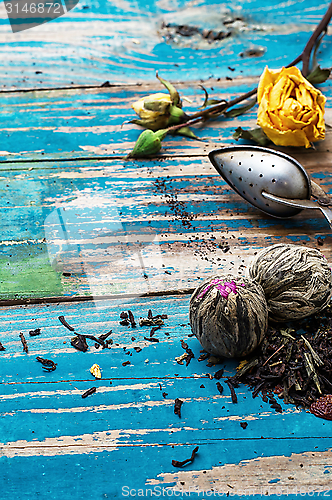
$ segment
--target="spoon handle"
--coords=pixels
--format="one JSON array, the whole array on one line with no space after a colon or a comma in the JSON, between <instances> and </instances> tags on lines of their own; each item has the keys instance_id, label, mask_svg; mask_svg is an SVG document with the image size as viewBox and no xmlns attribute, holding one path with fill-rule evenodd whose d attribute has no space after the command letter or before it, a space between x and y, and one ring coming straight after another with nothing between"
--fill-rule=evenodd
<instances>
[{"instance_id":1,"label":"spoon handle","mask_svg":"<svg viewBox=\"0 0 332 500\"><path fill-rule=\"evenodd\" d=\"M298 208L319 209L324 215L329 224L332 230L332 210L326 207L324 207L313 201L305 199L288 199L279 197L266 192L262 191L262 197L266 198L288 206L292 206Z\"/></svg>"},{"instance_id":2,"label":"spoon handle","mask_svg":"<svg viewBox=\"0 0 332 500\"><path fill-rule=\"evenodd\" d=\"M312 180L311 176L310 178L311 188L312 197L314 197L320 205L324 206L328 206L332 205L332 200L330 196L324 191L322 187Z\"/></svg>"},{"instance_id":3,"label":"spoon handle","mask_svg":"<svg viewBox=\"0 0 332 500\"><path fill-rule=\"evenodd\" d=\"M319 208L324 215L327 220L329 224L331 229L332 229L332 210L326 207L319 206Z\"/></svg>"}]
</instances>

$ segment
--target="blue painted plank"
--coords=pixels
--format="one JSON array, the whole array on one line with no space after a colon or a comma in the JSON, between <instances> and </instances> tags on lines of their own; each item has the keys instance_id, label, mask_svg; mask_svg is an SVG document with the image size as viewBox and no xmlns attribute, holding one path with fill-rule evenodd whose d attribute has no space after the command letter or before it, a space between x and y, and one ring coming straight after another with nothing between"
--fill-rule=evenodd
<instances>
[{"instance_id":1,"label":"blue painted plank","mask_svg":"<svg viewBox=\"0 0 332 500\"><path fill-rule=\"evenodd\" d=\"M294 48L300 53L312 32L327 9L328 2L319 3L315 0L305 0L280 4L274 0L262 1L237 1L229 5L218 4L213 0L200 1L193 6L191 2L124 1L104 2L82 0L72 11L48 24L15 34L11 32L5 9L1 11L0 27L2 88L45 88L76 85L99 85L108 79L111 83L140 82L154 79L155 71L158 70L174 80L206 79L245 74L258 76L266 64L277 66L288 64L295 57ZM174 25L188 25L199 30L211 30L224 32L233 28L231 36L219 41L207 41L198 34L190 37L174 34L172 30L162 28L162 23ZM329 66L330 37L326 37L322 44L320 58L325 65ZM240 57L242 53L251 48L263 49L260 57ZM229 71L228 66L234 68L234 72ZM223 21L232 23L224 26Z\"/></svg>"},{"instance_id":2,"label":"blue painted plank","mask_svg":"<svg viewBox=\"0 0 332 500\"><path fill-rule=\"evenodd\" d=\"M83 497L93 500L107 498L124 498L129 487L137 497L151 498L151 489L156 492L156 496L162 496L164 487L164 496L181 496L166 490L177 484L181 488L180 480L176 480L163 482L162 478L165 473L181 476L185 471L189 476L189 481L183 476L183 492L188 491L190 484L194 487L195 483L190 476L190 471L194 471L193 475L204 477L203 472L211 474L215 481L202 487L199 497L192 490L191 497L207 499L213 495L213 489L219 491L221 496L231 495L237 498L252 499L253 493L243 494L244 479L249 480L246 476L263 463L272 444L276 454L275 459L268 462L270 469L263 468L264 480L251 475L249 484L259 498L269 491L273 500L280 497L277 487L267 483L280 475L278 470L273 469L273 462L279 465L278 454L287 454L285 472L294 477L293 481L284 481L279 485L286 494L286 483L288 487L288 498L299 498L301 486L301 497L311 498L314 491L329 491L328 475L323 476L324 471L329 471L326 461L325 447L323 443L315 439L304 442L284 440L263 440L247 441L245 449L236 442L216 442L207 445L196 440L192 443L176 446L140 446L115 449L110 451L78 455L1 458L2 492L8 496L18 496L25 499L30 499L32 495L44 500L70 498L77 500ZM317 467L320 473L319 479L325 479L325 484L304 484L296 478L301 469L300 463L305 464L307 471L310 466L307 459L308 451L315 449L317 455L321 453L321 465ZM197 443L200 451L193 464L188 466L184 472L172 467L172 459L181 460L189 456ZM225 478L228 483L222 481L224 470L222 465L228 459L235 464L234 472ZM315 497L329 494L317 493ZM298 455L301 460L294 460ZM247 466L250 470L246 473Z\"/></svg>"},{"instance_id":3,"label":"blue painted plank","mask_svg":"<svg viewBox=\"0 0 332 500\"><path fill-rule=\"evenodd\" d=\"M51 297L79 295L99 296L134 293L138 294L195 287L198 282L208 275L219 272L229 272L243 275L254 252L268 243L292 241L317 247L318 235L325 239L324 252L328 260L332 259L329 245L330 231L327 222L319 211L306 211L288 220L273 219L252 207L230 189L216 172L205 156L198 156L150 161L124 162L114 159L75 161L2 164L1 177L5 184L0 194L2 202L2 229L0 249L1 288L0 295L1 300L34 297ZM332 191L330 166L327 152L318 169L315 154L300 154L303 165L327 191Z\"/></svg>"},{"instance_id":4,"label":"blue painted plank","mask_svg":"<svg viewBox=\"0 0 332 500\"><path fill-rule=\"evenodd\" d=\"M165 90L160 83L155 83L150 85L89 89L55 90L51 91L2 93L0 97L0 116L1 120L0 135L0 160L58 160L97 157L117 157L124 166L129 163L122 160L133 147L142 129L136 125L128 123L136 116L131 106L136 100L144 96ZM197 126L193 128L202 141L197 141L177 136L167 137L164 142L162 152L167 155L190 155L205 154L211 149L235 142L232 135L237 127L250 128L256 126L257 114L257 106L250 111L235 119L220 118L209 123L204 127ZM212 97L227 100L237 97L256 87L258 82L257 78L242 78L231 81L220 81L212 80L205 85ZM203 103L203 93L199 82L177 85L180 94L192 100L192 104L184 101L184 110L189 114L197 111ZM331 81L329 80L319 87L327 98L327 123L331 122ZM330 147L331 130L327 129L327 140L317 144L318 153L325 153ZM294 150L295 154L309 154L303 150ZM282 148L291 154L292 148ZM29 175L29 171L24 171L24 175Z\"/></svg>"},{"instance_id":5,"label":"blue painted plank","mask_svg":"<svg viewBox=\"0 0 332 500\"><path fill-rule=\"evenodd\" d=\"M273 486L277 483L284 488L292 486L290 476L294 476L298 488L312 486L311 491L329 491L328 471L331 444L330 423L284 404L284 414L277 414L258 398L253 400L249 390L242 385L238 390L238 404L233 404L226 385L223 396L217 393L214 380L207 379L206 374L225 366L225 376L233 374L235 363L231 360L210 369L197 360L199 345L196 339L188 336L190 330L187 323L188 297L161 297L107 302L0 308L1 340L7 349L1 353L2 360L0 405L2 425L0 429L0 479L3 495L17 497L20 478L26 478L20 489L20 498L80 498L83 490L86 498L121 498L126 490L122 488L144 489L143 497L150 497L145 488L184 486L184 491L195 485L209 491L214 487L226 492L248 484L257 490L270 487L270 492L276 492ZM151 308L154 313L166 312L170 316L157 334L161 339L163 330L171 332L168 341L154 346L148 345L139 353L128 356L123 349L124 344L130 352L135 342L130 340L134 333L140 345L145 328L129 329L118 324L118 311L130 307L137 318ZM78 332L100 334L112 327L115 343L109 351L91 350L83 354L67 346L71 334L58 321L57 316L62 313ZM196 356L187 367L176 364L173 358L183 352L179 342L181 338L186 339ZM56 372L44 373L34 358L37 353L58 362ZM200 450L194 462L181 471L173 467L170 461L186 459L197 444ZM96 382L87 371L93 362L99 362L105 378ZM16 339L19 331L25 331L31 352L25 355ZM172 411L175 397L184 399L181 419ZM97 392L84 400L80 394L91 385L97 386ZM41 336L30 339L26 331L41 326ZM131 359L132 368L119 366L123 359ZM247 429L242 428L240 422L248 422ZM161 397L163 391L168 393L166 398ZM301 464L305 474L300 476Z\"/></svg>"},{"instance_id":6,"label":"blue painted plank","mask_svg":"<svg viewBox=\"0 0 332 500\"><path fill-rule=\"evenodd\" d=\"M126 293L137 293L195 287L198 280L217 271L243 273L255 250L269 242L284 241L295 241L317 246L317 235L329 239L329 228L323 216L317 211L305 212L294 218L282 221L268 217L249 205L231 190L214 170L205 157L158 161L136 162L126 164L113 160L70 162L63 162L60 169L56 162L39 163L30 170L20 172L20 167L26 168L29 163L3 165L1 174L7 185L0 194L2 201L2 242L0 246L1 282L1 299L71 295L98 295ZM309 163L308 171L315 174L318 181L331 191L330 171L327 165L318 174L307 155L303 164ZM327 258L331 258L329 247L324 248Z\"/></svg>"}]
</instances>

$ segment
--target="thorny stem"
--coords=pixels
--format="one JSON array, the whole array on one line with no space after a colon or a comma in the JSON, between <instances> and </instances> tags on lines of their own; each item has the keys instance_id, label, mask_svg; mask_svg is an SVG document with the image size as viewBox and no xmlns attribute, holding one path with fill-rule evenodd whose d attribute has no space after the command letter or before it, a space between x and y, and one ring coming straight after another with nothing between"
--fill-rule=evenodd
<instances>
[{"instance_id":1,"label":"thorny stem","mask_svg":"<svg viewBox=\"0 0 332 500\"><path fill-rule=\"evenodd\" d=\"M225 111L229 108L249 98L257 93L257 87L250 91L228 102L224 101L202 111L197 112L190 116L186 122L173 126L168 129L168 132L172 133L180 129L208 119L217 116ZM332 17L332 2L331 2L328 9L313 33L312 34L300 55L285 67L290 67L295 65L302 61L302 73L305 78L308 74L310 57L313 48L318 38L327 27Z\"/></svg>"}]
</instances>

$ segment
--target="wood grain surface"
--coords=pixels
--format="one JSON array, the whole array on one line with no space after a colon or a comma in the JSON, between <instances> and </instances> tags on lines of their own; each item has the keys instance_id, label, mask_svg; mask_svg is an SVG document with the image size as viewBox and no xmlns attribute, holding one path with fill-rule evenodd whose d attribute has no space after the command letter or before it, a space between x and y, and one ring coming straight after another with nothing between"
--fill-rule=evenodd
<instances>
[{"instance_id":1,"label":"wood grain surface","mask_svg":"<svg viewBox=\"0 0 332 500\"><path fill-rule=\"evenodd\" d=\"M237 1L227 5L212 2L114 0L107 2L82 0L71 12L43 26L12 34L3 2L0 6L0 204L1 226L0 249L0 340L6 350L0 352L0 498L31 500L64 500L168 497L193 498L227 497L244 498L289 498L330 496L331 448L331 423L281 401L283 413L277 413L259 397L253 399L249 388L241 385L237 390L238 404L233 403L225 380L236 372L237 360L199 361L201 346L191 333L188 315L190 293L208 275L224 272L243 277L253 254L260 248L278 242L290 242L319 248L332 265L331 229L319 210L305 210L290 219L274 219L248 204L223 181L207 158L211 150L236 143L231 136L237 127L250 128L256 125L257 107L235 119L219 119L194 130L200 142L174 136L166 138L161 153L150 160L124 160L142 129L129 122L136 116L130 105L142 96L163 90L154 73L177 84L187 114L196 111L204 102L203 84L213 98L230 99L256 87L265 65L275 69L291 62L301 51L329 4L310 0L284 2L253 0ZM276 148L296 158L329 195L332 191L331 79L319 86L327 98L327 137L313 149ZM147 317L150 308L154 314L168 314L164 325L152 336L160 342L148 341L151 327L120 326L120 312L131 310L136 318ZM113 343L110 349L96 349L91 339L87 353L79 352L70 343L76 333L99 336L111 330ZM320 45L318 57L322 66L330 66L331 27ZM195 354L188 367L181 359L183 339ZM186 460L196 446L200 446L194 461L179 470L171 462ZM37 360L37 356L56 362L56 370L48 373ZM102 378L97 381L89 371L95 362L101 366ZM214 374L223 367L222 394L218 391ZM77 333L69 332L57 318L62 314ZM173 412L176 398L182 399L181 418ZM20 332L27 338L28 353L23 351ZM81 394L93 386L97 391L84 399ZM33 338L28 332L40 328L41 334Z\"/></svg>"},{"instance_id":2,"label":"wood grain surface","mask_svg":"<svg viewBox=\"0 0 332 500\"><path fill-rule=\"evenodd\" d=\"M174 81L206 80L212 77L259 76L266 65L279 67L290 63L300 52L328 7L328 1L304 0L280 3L275 0L237 0L229 4L221 4L213 0L190 2L183 0L115 0L104 2L93 0L81 0L73 10L49 23L16 33L12 33L3 2L0 6L0 64L2 77L0 87L4 89L21 89L54 88L87 85L99 86L106 81L112 83L142 83L154 79L156 70ZM327 38L322 42L320 60L326 65L330 65L329 50L332 42ZM203 30L224 33L226 37L220 40L207 39L200 34ZM188 37L188 31L177 33L174 27L185 25L200 31ZM162 28L169 24L174 28Z\"/></svg>"},{"instance_id":3,"label":"wood grain surface","mask_svg":"<svg viewBox=\"0 0 332 500\"><path fill-rule=\"evenodd\" d=\"M330 228L319 210L305 210L291 219L276 219L264 214L239 197L219 176L207 157L208 151L235 143L232 134L238 124L247 129L255 125L256 108L236 119L218 119L196 133L210 137L208 141L200 142L178 137L166 139L162 154L151 160L127 161L124 156L132 147L140 132L136 125L121 125L124 120L135 116L130 106L136 99L159 89L156 85L142 87L123 87L119 90L111 89L22 92L2 94L3 105L2 135L9 136L7 145L11 153L3 152L3 160L0 164L2 220L0 267L3 279L0 294L1 300L48 297L99 296L122 294L142 294L193 288L209 275L221 272L229 272L242 275L255 251L265 245L281 241L318 246L317 239L324 245L324 253L330 262L332 258L329 247ZM297 148L278 148L299 160L311 175L327 192L331 191L330 145L332 137L328 127L326 140L317 144L316 151ZM254 81L246 79L235 82L215 82L214 95L229 98L251 89ZM181 95L193 96L197 107L201 97L197 83L180 86ZM321 87L328 98L326 118L328 123L330 112L330 80ZM115 119L116 125L101 125ZM68 125L55 126L62 122Z\"/></svg>"},{"instance_id":4,"label":"wood grain surface","mask_svg":"<svg viewBox=\"0 0 332 500\"><path fill-rule=\"evenodd\" d=\"M167 488L171 491L216 490L225 495L233 490L233 496L249 498L253 491L256 495L300 490L308 493L329 491L330 453L331 443L329 423L291 405L282 405L283 413L276 413L258 397L254 399L246 386L237 388L238 403L233 405L225 379L233 374L236 363L232 359L208 368L207 361L198 361L201 347L195 337L190 337L188 318L189 297L170 296L165 297L64 304L29 306L0 309L1 339L6 350L1 353L1 461L2 491L4 495L30 499L32 495L79 499L83 493L88 498L123 498L128 488L139 490ZM120 325L120 311L132 310L136 320L147 315L149 308L155 314L168 314L164 325L155 333L158 343L146 342L151 327L132 328ZM77 333L99 335L112 329L113 344L110 349L95 349L93 341L88 340L89 350L83 354L70 345L72 334L57 319L61 314ZM196 445L200 448L194 463L182 470L174 468L171 461L187 459ZM184 352L180 340L187 342L196 357L187 366L176 361ZM55 372L45 373L35 356L51 359L57 364ZM220 381L224 387L223 395L217 390L216 380L208 377L224 367L224 376ZM102 380L96 380L89 371L94 362L101 366ZM181 418L173 413L175 398L182 399ZM23 352L19 332L24 332L29 348L28 354ZM93 385L97 388L96 393L84 399L80 396ZM29 329L41 328L40 336L29 337ZM247 423L245 430L240 423Z\"/></svg>"}]
</instances>

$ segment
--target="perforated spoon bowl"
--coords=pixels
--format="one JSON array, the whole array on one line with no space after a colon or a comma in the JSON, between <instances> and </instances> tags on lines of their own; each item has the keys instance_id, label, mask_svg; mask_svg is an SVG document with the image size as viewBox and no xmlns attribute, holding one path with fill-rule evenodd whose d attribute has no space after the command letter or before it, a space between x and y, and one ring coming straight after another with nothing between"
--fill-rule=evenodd
<instances>
[{"instance_id":1,"label":"perforated spoon bowl","mask_svg":"<svg viewBox=\"0 0 332 500\"><path fill-rule=\"evenodd\" d=\"M311 186L309 177L302 165L288 155L257 146L232 146L209 152L209 159L222 177L236 192L250 203L264 212L275 217L284 218L291 217L301 212L301 207L285 205L278 201L264 197L265 192L281 198L310 200L311 194Z\"/></svg>"}]
</instances>

